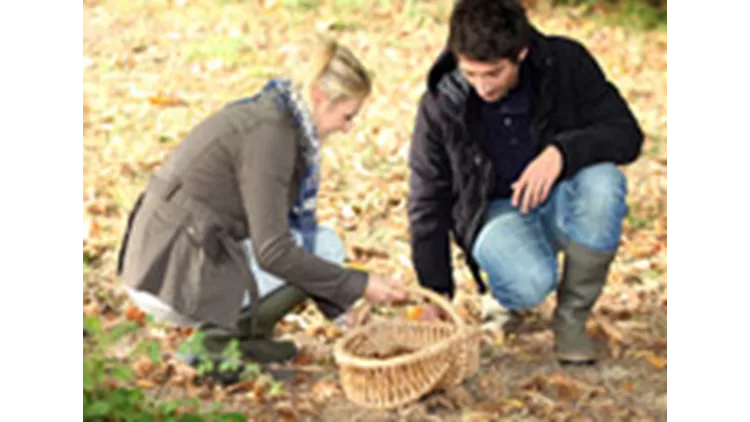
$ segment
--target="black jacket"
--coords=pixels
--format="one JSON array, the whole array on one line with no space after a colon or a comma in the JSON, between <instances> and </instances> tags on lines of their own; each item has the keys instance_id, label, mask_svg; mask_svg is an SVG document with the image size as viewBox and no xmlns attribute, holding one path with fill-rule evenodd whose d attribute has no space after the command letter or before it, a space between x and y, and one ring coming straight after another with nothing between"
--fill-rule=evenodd
<instances>
[{"instance_id":1,"label":"black jacket","mask_svg":"<svg viewBox=\"0 0 750 422\"><path fill-rule=\"evenodd\" d=\"M476 263L471 256L471 249L482 223L495 178L493 163L482 147L483 130L479 130L478 99L475 92L461 75L452 54L444 51L429 71L427 91L421 97L408 161L410 168L408 211L412 257L419 283L440 293L454 294L454 286L449 248L449 234L462 250L481 292L485 291ZM561 179L572 177L582 168L600 162L631 163L640 155L643 139L643 134L633 114L615 86L609 82L591 54L577 41L558 36L545 36L534 29L527 59L531 65L533 88L531 137L537 151L552 143L562 151L564 164Z\"/></svg>"}]
</instances>

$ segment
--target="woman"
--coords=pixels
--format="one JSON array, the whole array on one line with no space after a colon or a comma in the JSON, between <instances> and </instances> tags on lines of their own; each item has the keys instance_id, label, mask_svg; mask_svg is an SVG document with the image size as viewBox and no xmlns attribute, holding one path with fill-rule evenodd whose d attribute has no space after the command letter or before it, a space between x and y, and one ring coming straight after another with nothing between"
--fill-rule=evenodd
<instances>
[{"instance_id":1,"label":"woman","mask_svg":"<svg viewBox=\"0 0 750 422\"><path fill-rule=\"evenodd\" d=\"M371 90L371 81L365 69L348 49L329 40L313 60L308 80L297 86L286 80L272 80L255 96L228 104L193 128L152 177L130 216L117 269L134 302L156 318L181 325L198 326L204 333L204 345L210 354L218 355L232 339L238 339L244 356L260 362L283 361L296 356L294 343L270 340L277 320L309 296L327 318L339 317L360 297L379 304L406 299L398 282L384 276L342 267L345 251L342 242L334 232L316 225L315 208L319 177L319 141L338 131L346 132Z\"/></svg>"}]
</instances>

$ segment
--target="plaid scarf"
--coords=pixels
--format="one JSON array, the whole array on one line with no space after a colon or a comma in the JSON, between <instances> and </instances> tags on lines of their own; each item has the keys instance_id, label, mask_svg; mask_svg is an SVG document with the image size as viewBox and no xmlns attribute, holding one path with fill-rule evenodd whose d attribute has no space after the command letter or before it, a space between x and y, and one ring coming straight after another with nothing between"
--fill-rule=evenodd
<instances>
[{"instance_id":1,"label":"plaid scarf","mask_svg":"<svg viewBox=\"0 0 750 422\"><path fill-rule=\"evenodd\" d=\"M300 148L306 160L307 167L300 185L297 198L289 216L291 228L297 230L303 234L305 247L312 251L314 239L314 232L317 227L316 210L320 178L320 166L319 143L317 135L317 130L312 120L311 114L300 92L287 80L271 79L258 94L235 102L244 103L255 101L261 95L274 91L277 95L279 105L289 111L303 134Z\"/></svg>"}]
</instances>

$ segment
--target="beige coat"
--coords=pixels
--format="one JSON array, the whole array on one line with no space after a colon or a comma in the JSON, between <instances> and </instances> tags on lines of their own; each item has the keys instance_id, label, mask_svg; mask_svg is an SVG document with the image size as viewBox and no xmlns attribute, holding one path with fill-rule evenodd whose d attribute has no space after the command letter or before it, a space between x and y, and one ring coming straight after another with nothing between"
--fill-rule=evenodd
<instances>
[{"instance_id":1,"label":"beige coat","mask_svg":"<svg viewBox=\"0 0 750 422\"><path fill-rule=\"evenodd\" d=\"M155 295L179 313L195 320L215 323L227 327L234 327L240 311L245 291L250 291L252 303L257 303L257 287L239 241L250 236L259 267L302 289L314 299L323 313L330 318L338 316L363 295L367 279L366 273L338 266L307 252L295 243L291 234L288 218L305 166L299 145L301 132L288 112L276 104L275 94L265 94L256 102L227 106L210 116L194 128L154 174L132 215L131 228L123 241L120 279L129 287Z\"/></svg>"}]
</instances>

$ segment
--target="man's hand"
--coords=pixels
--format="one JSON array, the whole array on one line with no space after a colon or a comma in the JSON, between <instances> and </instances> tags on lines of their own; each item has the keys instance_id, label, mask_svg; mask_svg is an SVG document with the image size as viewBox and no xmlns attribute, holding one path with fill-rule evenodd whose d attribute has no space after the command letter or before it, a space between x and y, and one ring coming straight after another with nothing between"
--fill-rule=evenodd
<instances>
[{"instance_id":1,"label":"man's hand","mask_svg":"<svg viewBox=\"0 0 750 422\"><path fill-rule=\"evenodd\" d=\"M545 201L554 183L561 173L563 164L563 158L561 153L556 146L550 145L543 150L525 169L521 176L512 186L514 192L512 198L512 205L517 208L520 202L522 213L526 213Z\"/></svg>"},{"instance_id":2,"label":"man's hand","mask_svg":"<svg viewBox=\"0 0 750 422\"><path fill-rule=\"evenodd\" d=\"M388 304L402 302L407 299L407 293L403 288L403 280L396 279L377 274L371 274L368 280L364 296L368 301L378 304Z\"/></svg>"}]
</instances>

